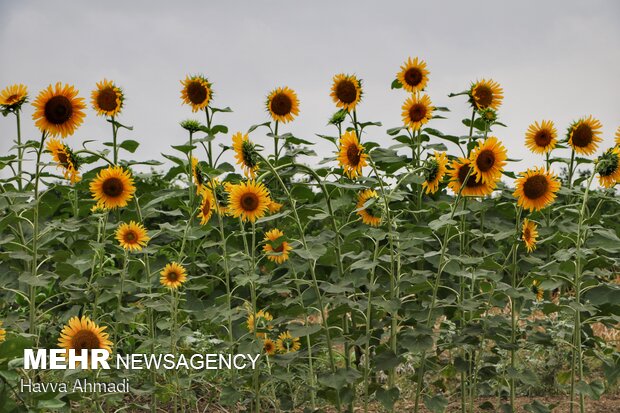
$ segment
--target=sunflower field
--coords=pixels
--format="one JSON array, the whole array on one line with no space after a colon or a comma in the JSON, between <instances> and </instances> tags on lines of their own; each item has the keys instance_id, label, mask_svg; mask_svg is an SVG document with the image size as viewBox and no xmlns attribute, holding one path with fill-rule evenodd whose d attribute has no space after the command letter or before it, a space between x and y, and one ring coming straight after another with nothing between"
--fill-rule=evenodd
<instances>
[{"instance_id":1,"label":"sunflower field","mask_svg":"<svg viewBox=\"0 0 620 413\"><path fill-rule=\"evenodd\" d=\"M181 101L196 117L179 123L188 138L165 149L160 161L132 160L140 144L131 138L131 120L122 117L126 101L123 89L110 79L95 83L88 102L73 85L58 83L32 95L25 85L10 85L0 92L1 121L15 124L12 149L0 158L0 411L5 412L377 412L586 412L593 401L617 395L620 372L620 199L615 188L620 179L620 127L614 138L602 136L600 120L588 114L565 126L536 118L522 137L536 166L520 171L502 143L501 105L504 98L500 83L484 78L451 95L454 106L470 106L472 115L462 120L462 136L453 136L436 129L451 114L448 107L437 107L425 90L431 76L425 61L409 57L397 72L390 89L403 95L402 124L385 127L375 119L361 119L356 110L365 102L361 78L344 73L333 76L331 91L334 108L329 135L299 138L286 130L302 110L295 90L278 86L265 96L266 117L242 131L229 131L225 121L230 108L217 107L212 82L204 75L190 75L181 81ZM25 370L24 349L105 349L114 354L241 354L260 355L253 369L109 369ZM132 388L125 392L25 391L21 382L46 383L81 379L105 382L128 380ZM109 140L95 141L78 138L88 112L88 121L109 123ZM32 121L40 132L39 137L22 137L22 125ZM319 141L333 146L333 152L317 155L312 145Z\"/></svg>"}]
</instances>

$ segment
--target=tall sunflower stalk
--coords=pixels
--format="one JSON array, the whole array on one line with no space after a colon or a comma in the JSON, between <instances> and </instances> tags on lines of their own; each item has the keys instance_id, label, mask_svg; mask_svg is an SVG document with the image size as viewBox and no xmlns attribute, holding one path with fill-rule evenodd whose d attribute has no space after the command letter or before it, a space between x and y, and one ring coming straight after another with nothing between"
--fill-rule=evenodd
<instances>
[{"instance_id":1,"label":"tall sunflower stalk","mask_svg":"<svg viewBox=\"0 0 620 413\"><path fill-rule=\"evenodd\" d=\"M522 207L516 207L515 216L515 236L510 254L512 255L511 272L511 286L515 291L518 286L518 258L518 251L519 245L521 216L523 209ZM518 323L518 316L516 306L515 298L511 297L510 302L511 330L511 335L510 366L514 374L516 367L517 331ZM514 375L512 373L509 381L510 395L510 405L514 412L515 410L516 387Z\"/></svg>"}]
</instances>

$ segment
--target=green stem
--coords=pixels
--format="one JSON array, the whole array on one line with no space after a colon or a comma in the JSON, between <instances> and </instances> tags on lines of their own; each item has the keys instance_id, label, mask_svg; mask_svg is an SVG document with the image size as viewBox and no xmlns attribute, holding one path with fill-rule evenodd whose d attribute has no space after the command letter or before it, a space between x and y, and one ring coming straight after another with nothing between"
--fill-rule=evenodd
<instances>
[{"instance_id":1,"label":"green stem","mask_svg":"<svg viewBox=\"0 0 620 413\"><path fill-rule=\"evenodd\" d=\"M510 355L511 377L509 381L510 393L510 404L512 411L516 411L515 398L516 400L516 389L514 376L516 372L516 368L517 326L518 321L517 316L515 297L510 297L511 327L511 346ZM516 289L518 285L517 280L517 255L519 244L519 232L522 210L524 209L520 206L517 210L515 218L515 236L512 248L512 265L511 288Z\"/></svg>"},{"instance_id":2,"label":"green stem","mask_svg":"<svg viewBox=\"0 0 620 413\"><path fill-rule=\"evenodd\" d=\"M277 165L278 163L279 153L279 149L278 144L279 146L279 142L278 129L279 123L276 119L274 129L274 164Z\"/></svg>"},{"instance_id":3,"label":"green stem","mask_svg":"<svg viewBox=\"0 0 620 413\"><path fill-rule=\"evenodd\" d=\"M112 115L111 120L113 135L113 157L114 165L118 165L118 154L117 137L117 133L118 129L116 126L115 121L115 117L113 116Z\"/></svg>"},{"instance_id":4,"label":"green stem","mask_svg":"<svg viewBox=\"0 0 620 413\"><path fill-rule=\"evenodd\" d=\"M208 159L209 165L212 169L214 166L212 156L212 142L213 141L209 140L208 145ZM212 116L210 118L209 113L209 109L208 105L205 109L206 118L207 122L207 126L210 132L211 128Z\"/></svg>"},{"instance_id":5,"label":"green stem","mask_svg":"<svg viewBox=\"0 0 620 413\"><path fill-rule=\"evenodd\" d=\"M18 109L15 113L16 117L17 129L17 143L18 149L17 147L18 155L18 174L17 178L18 180L17 185L20 192L23 190L22 176L23 172L23 153L21 137L21 131L20 112Z\"/></svg>"}]
</instances>

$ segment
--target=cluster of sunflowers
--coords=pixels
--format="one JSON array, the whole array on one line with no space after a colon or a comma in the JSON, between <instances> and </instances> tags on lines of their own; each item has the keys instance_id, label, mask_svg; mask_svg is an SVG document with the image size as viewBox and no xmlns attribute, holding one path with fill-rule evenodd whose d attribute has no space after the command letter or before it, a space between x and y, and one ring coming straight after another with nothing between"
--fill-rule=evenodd
<instances>
[{"instance_id":1,"label":"cluster of sunflowers","mask_svg":"<svg viewBox=\"0 0 620 413\"><path fill-rule=\"evenodd\" d=\"M284 354L284 353L295 352L301 348L300 338L292 336L290 331L285 331L279 334L275 341L269 337L273 328L273 317L268 311L260 310L255 314L250 312L246 322L249 332L255 334L257 338L261 339L264 353L269 356L273 355L277 352Z\"/></svg>"}]
</instances>

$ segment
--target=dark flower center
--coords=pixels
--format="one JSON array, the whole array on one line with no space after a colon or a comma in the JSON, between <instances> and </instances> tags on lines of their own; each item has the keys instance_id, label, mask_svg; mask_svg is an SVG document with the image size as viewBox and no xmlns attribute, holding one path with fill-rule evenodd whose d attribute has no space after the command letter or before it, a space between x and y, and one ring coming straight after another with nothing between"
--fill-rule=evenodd
<instances>
[{"instance_id":1,"label":"dark flower center","mask_svg":"<svg viewBox=\"0 0 620 413\"><path fill-rule=\"evenodd\" d=\"M6 99L8 105L14 104L14 103L18 102L19 98L19 95L15 94L11 95Z\"/></svg>"},{"instance_id":2,"label":"dark flower center","mask_svg":"<svg viewBox=\"0 0 620 413\"><path fill-rule=\"evenodd\" d=\"M534 137L534 140L537 146L541 147L545 147L551 143L552 137L551 132L545 129L542 129L537 132Z\"/></svg>"},{"instance_id":3,"label":"dark flower center","mask_svg":"<svg viewBox=\"0 0 620 413\"><path fill-rule=\"evenodd\" d=\"M241 206L245 211L249 211L249 212L253 211L257 209L259 205L259 200L258 196L254 193L249 192L251 193L246 193L241 196L240 202Z\"/></svg>"},{"instance_id":4,"label":"dark flower center","mask_svg":"<svg viewBox=\"0 0 620 413\"><path fill-rule=\"evenodd\" d=\"M81 330L74 334L71 340L71 347L79 353L83 349L87 349L87 350L100 348L100 341L98 336L93 332L89 330Z\"/></svg>"},{"instance_id":5,"label":"dark flower center","mask_svg":"<svg viewBox=\"0 0 620 413\"><path fill-rule=\"evenodd\" d=\"M357 89L353 81L349 80L342 80L337 84L336 89L336 97L342 102L346 104L352 103L356 100L357 96Z\"/></svg>"},{"instance_id":6,"label":"dark flower center","mask_svg":"<svg viewBox=\"0 0 620 413\"><path fill-rule=\"evenodd\" d=\"M493 166L495 162L495 155L492 150L486 149L479 153L476 159L476 164L481 172L486 172L490 170Z\"/></svg>"},{"instance_id":7,"label":"dark flower center","mask_svg":"<svg viewBox=\"0 0 620 413\"><path fill-rule=\"evenodd\" d=\"M468 165L464 165L462 166L461 166L458 172L458 178L461 185L466 184L464 185L468 188L474 188L479 187L483 185L482 181L478 182L470 175L468 178L467 174L468 175L470 170L470 166ZM467 182L464 181L467 179Z\"/></svg>"},{"instance_id":8,"label":"dark flower center","mask_svg":"<svg viewBox=\"0 0 620 413\"><path fill-rule=\"evenodd\" d=\"M526 241L530 241L531 237L531 233L529 227L526 227L524 230L523 235L523 239Z\"/></svg>"},{"instance_id":9,"label":"dark flower center","mask_svg":"<svg viewBox=\"0 0 620 413\"><path fill-rule=\"evenodd\" d=\"M548 181L546 177L541 175L536 175L527 179L523 185L523 192L526 197L530 199L537 199L546 194L548 189L549 185Z\"/></svg>"},{"instance_id":10,"label":"dark flower center","mask_svg":"<svg viewBox=\"0 0 620 413\"><path fill-rule=\"evenodd\" d=\"M59 151L57 154L60 165L66 168L69 166L69 158L67 155L64 151Z\"/></svg>"},{"instance_id":11,"label":"dark flower center","mask_svg":"<svg viewBox=\"0 0 620 413\"><path fill-rule=\"evenodd\" d=\"M212 205L211 204L210 200L207 198L206 198L203 203L202 208L202 213L205 217L210 213Z\"/></svg>"},{"instance_id":12,"label":"dark flower center","mask_svg":"<svg viewBox=\"0 0 620 413\"><path fill-rule=\"evenodd\" d=\"M287 95L283 93L279 93L272 97L270 104L271 111L275 114L279 116L283 116L287 115L291 112L293 104L291 98Z\"/></svg>"},{"instance_id":13,"label":"dark flower center","mask_svg":"<svg viewBox=\"0 0 620 413\"><path fill-rule=\"evenodd\" d=\"M474 93L475 101L480 108L486 108L490 106L493 100L493 93L491 88L485 85L479 85L475 87Z\"/></svg>"},{"instance_id":14,"label":"dark flower center","mask_svg":"<svg viewBox=\"0 0 620 413\"><path fill-rule=\"evenodd\" d=\"M119 196L123 193L124 189L123 182L118 178L113 177L105 180L102 185L102 189L103 193L109 197L115 198Z\"/></svg>"},{"instance_id":15,"label":"dark flower center","mask_svg":"<svg viewBox=\"0 0 620 413\"><path fill-rule=\"evenodd\" d=\"M284 251L284 245L282 242L280 245L274 248L273 247L274 252L280 253Z\"/></svg>"},{"instance_id":16,"label":"dark flower center","mask_svg":"<svg viewBox=\"0 0 620 413\"><path fill-rule=\"evenodd\" d=\"M129 243L133 243L138 239L137 235L134 231L130 230L125 233L124 238L125 242Z\"/></svg>"},{"instance_id":17,"label":"dark flower center","mask_svg":"<svg viewBox=\"0 0 620 413\"><path fill-rule=\"evenodd\" d=\"M414 87L419 85L423 79L423 75L421 70L417 68L410 68L405 72L404 76L405 82L409 85Z\"/></svg>"},{"instance_id":18,"label":"dark flower center","mask_svg":"<svg viewBox=\"0 0 620 413\"><path fill-rule=\"evenodd\" d=\"M55 96L49 99L45 105L44 111L45 117L47 121L55 125L60 125L64 123L70 119L72 115L73 111L73 107L70 100L64 96Z\"/></svg>"},{"instance_id":19,"label":"dark flower center","mask_svg":"<svg viewBox=\"0 0 620 413\"><path fill-rule=\"evenodd\" d=\"M592 142L593 138L593 134L591 129L588 125L584 123L580 123L573 131L572 138L572 142L574 146L581 147L586 147Z\"/></svg>"},{"instance_id":20,"label":"dark flower center","mask_svg":"<svg viewBox=\"0 0 620 413\"><path fill-rule=\"evenodd\" d=\"M109 87L98 92L97 98L97 104L99 108L105 111L112 111L116 110L118 106L117 103L117 94L113 88Z\"/></svg>"},{"instance_id":21,"label":"dark flower center","mask_svg":"<svg viewBox=\"0 0 620 413\"><path fill-rule=\"evenodd\" d=\"M425 118L427 114L427 110L426 106L420 103L415 103L417 104L412 105L409 110L409 116L411 121L414 122L418 122Z\"/></svg>"},{"instance_id":22,"label":"dark flower center","mask_svg":"<svg viewBox=\"0 0 620 413\"><path fill-rule=\"evenodd\" d=\"M171 282L175 282L179 279L179 275L178 273L174 271L169 271L167 275L167 280Z\"/></svg>"},{"instance_id":23,"label":"dark flower center","mask_svg":"<svg viewBox=\"0 0 620 413\"><path fill-rule=\"evenodd\" d=\"M346 153L348 161L350 166L356 166L359 164L361 157L361 152L355 144L350 144L348 148Z\"/></svg>"},{"instance_id":24,"label":"dark flower center","mask_svg":"<svg viewBox=\"0 0 620 413\"><path fill-rule=\"evenodd\" d=\"M198 81L193 81L187 85L186 90L187 96L190 101L194 104L199 104L203 103L206 99L208 95L207 89Z\"/></svg>"}]
</instances>

